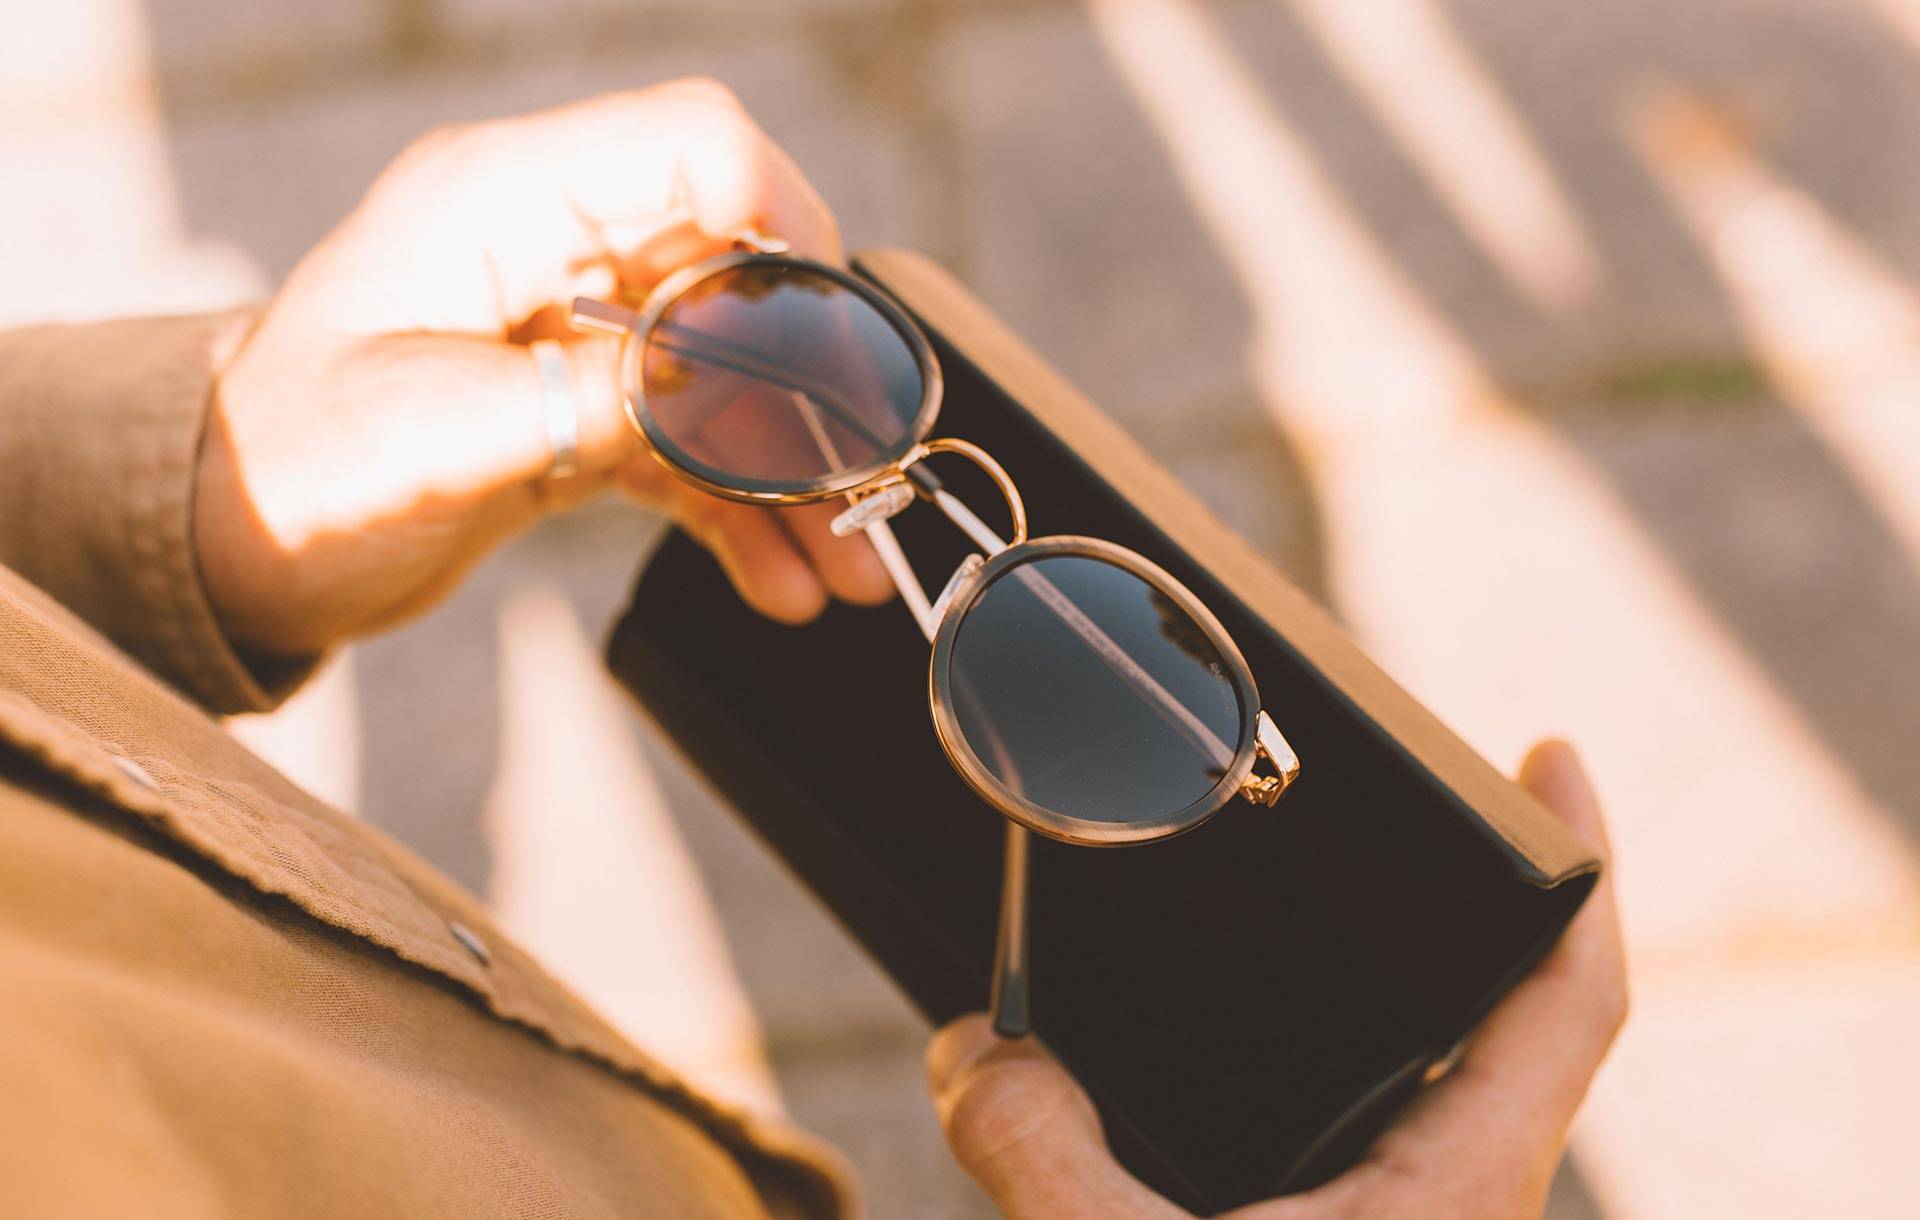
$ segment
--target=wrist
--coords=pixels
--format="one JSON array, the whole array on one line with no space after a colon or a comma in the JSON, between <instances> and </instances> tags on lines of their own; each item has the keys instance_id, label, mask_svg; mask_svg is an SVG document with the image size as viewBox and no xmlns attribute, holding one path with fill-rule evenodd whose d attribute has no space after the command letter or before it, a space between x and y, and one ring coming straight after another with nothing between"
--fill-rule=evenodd
<instances>
[{"instance_id":1,"label":"wrist","mask_svg":"<svg viewBox=\"0 0 1920 1220\"><path fill-rule=\"evenodd\" d=\"M263 347L272 337L257 323L217 362L194 468L191 538L201 586L220 628L236 648L267 657L301 657L322 651L332 640L288 633L275 607L286 600L292 574L283 549L275 545L261 506L256 501L260 472L244 458L245 403L257 396L254 387L271 393L278 379L282 395L293 378L261 369Z\"/></svg>"},{"instance_id":2,"label":"wrist","mask_svg":"<svg viewBox=\"0 0 1920 1220\"><path fill-rule=\"evenodd\" d=\"M272 632L259 619L257 589L260 580L274 578L262 569L269 564L258 518L249 508L230 426L220 400L224 388L216 382L214 401L210 406L195 467L191 535L199 577L208 602L223 632L237 647L273 653L301 651L274 640Z\"/></svg>"}]
</instances>

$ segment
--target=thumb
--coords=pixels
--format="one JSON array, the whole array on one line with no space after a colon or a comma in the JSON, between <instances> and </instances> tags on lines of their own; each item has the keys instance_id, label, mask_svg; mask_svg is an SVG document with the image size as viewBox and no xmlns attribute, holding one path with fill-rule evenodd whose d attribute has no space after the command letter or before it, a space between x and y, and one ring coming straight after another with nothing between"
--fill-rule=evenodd
<instances>
[{"instance_id":1,"label":"thumb","mask_svg":"<svg viewBox=\"0 0 1920 1220\"><path fill-rule=\"evenodd\" d=\"M985 1015L965 1016L937 1033L927 1050L926 1069L935 1107L954 1157L1010 1220L1092 1220L1157 1220L1187 1215L1126 1172L1108 1151L1093 1102L1053 1057L1030 1038L1010 1042L997 1037Z\"/></svg>"}]
</instances>

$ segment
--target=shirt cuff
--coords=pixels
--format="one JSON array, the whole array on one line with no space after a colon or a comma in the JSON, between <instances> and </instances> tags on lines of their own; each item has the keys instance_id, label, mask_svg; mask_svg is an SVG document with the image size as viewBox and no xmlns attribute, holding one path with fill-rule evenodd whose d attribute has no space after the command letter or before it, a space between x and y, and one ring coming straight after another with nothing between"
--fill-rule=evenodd
<instances>
[{"instance_id":1,"label":"shirt cuff","mask_svg":"<svg viewBox=\"0 0 1920 1220\"><path fill-rule=\"evenodd\" d=\"M84 326L46 327L0 336L0 406L17 426L0 446L0 473L14 476L21 514L12 525L0 524L0 557L163 678L216 713L266 711L284 700L316 668L319 657L271 658L246 656L232 644L218 622L201 577L194 542L193 513L199 451L217 376L259 315L252 309L215 315L115 321Z\"/></svg>"},{"instance_id":2,"label":"shirt cuff","mask_svg":"<svg viewBox=\"0 0 1920 1220\"><path fill-rule=\"evenodd\" d=\"M199 358L183 370L177 397L145 417L146 433L125 448L128 495L125 534L137 604L151 613L148 630L130 648L150 666L217 713L268 711L282 702L316 669L320 657L268 658L241 652L225 634L210 603L198 563L193 514L199 456L216 376L258 319L258 309L209 317L202 341L193 350Z\"/></svg>"}]
</instances>

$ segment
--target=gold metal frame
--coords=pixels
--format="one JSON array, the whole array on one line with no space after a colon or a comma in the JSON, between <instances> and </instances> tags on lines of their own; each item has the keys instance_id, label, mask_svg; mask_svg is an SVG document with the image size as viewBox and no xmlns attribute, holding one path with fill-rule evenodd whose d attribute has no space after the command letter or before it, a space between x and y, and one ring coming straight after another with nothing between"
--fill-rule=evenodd
<instances>
[{"instance_id":1,"label":"gold metal frame","mask_svg":"<svg viewBox=\"0 0 1920 1220\"><path fill-rule=\"evenodd\" d=\"M667 469L700 489L721 498L755 504L794 505L816 502L863 490L896 476L931 451L925 441L938 415L944 392L943 374L926 337L914 321L871 284L830 265L770 250L750 249L718 256L682 268L660 281L637 311L584 297L575 299L570 317L577 328L591 328L617 334L625 340L621 355L623 405L630 421L649 442L649 451ZM831 280L863 299L900 334L919 371L923 393L916 415L897 447L840 475L808 480L764 480L744 478L717 469L688 454L660 424L647 406L642 365L648 341L670 305L699 283L725 272L756 264L789 267Z\"/></svg>"},{"instance_id":2,"label":"gold metal frame","mask_svg":"<svg viewBox=\"0 0 1920 1220\"><path fill-rule=\"evenodd\" d=\"M1081 536L1052 536L1007 546L970 573L952 595L936 636L928 678L935 728L945 752L964 780L986 801L1037 833L1077 845L1106 846L1158 841L1195 828L1255 783L1270 779L1282 785L1291 782L1291 774L1254 778L1255 763L1263 753L1259 694L1250 668L1224 627L1189 589L1144 556L1105 540ZM1001 782L978 754L961 729L954 704L951 675L955 643L967 613L996 581L1029 562L1064 555L1080 556L1108 563L1133 575L1170 598L1200 628L1226 665L1239 708L1240 735L1232 745L1232 761L1211 789L1187 806L1152 819L1121 823L1074 817L1033 803Z\"/></svg>"},{"instance_id":3,"label":"gold metal frame","mask_svg":"<svg viewBox=\"0 0 1920 1220\"><path fill-rule=\"evenodd\" d=\"M1238 795L1256 804L1273 806L1300 773L1299 760L1261 704L1251 669L1226 630L1194 594L1164 570L1131 550L1093 537L1063 536L1029 540L1026 507L1017 487L1001 464L974 443L955 438L928 439L943 399L943 376L928 339L903 308L876 287L836 267L787 255L781 244L743 236L743 250L684 267L655 286L638 311L588 298L575 299L570 320L577 327L622 335L625 410L657 460L679 478L715 496L755 504L798 505L844 496L853 512L870 497L903 482L934 504L988 556L962 565L936 603L929 603L886 520L911 500L869 506L870 514L859 520L931 643L929 698L937 737L959 775L979 796L1008 819L992 1000L995 1028L1006 1037L1028 1032L1027 942L1028 830L1076 845L1111 845L1157 841L1199 826ZM1138 823L1108 823L1067 816L1029 802L996 779L961 732L952 702L951 671L954 642L968 611L995 580L1037 559L1060 554L1082 555L1119 566L1165 594L1200 627L1227 665L1240 706L1241 732L1221 778L1203 797L1182 810ZM778 481L740 478L697 461L665 433L646 406L641 363L648 339L673 301L697 284L728 269L761 264L791 266L834 281L865 300L901 335L921 372L922 403L898 447L843 473L807 480ZM967 458L984 470L1005 498L1012 517L1012 539L1004 540L919 464L941 452ZM818 387L787 386L818 405ZM1255 774L1262 757L1274 773Z\"/></svg>"}]
</instances>

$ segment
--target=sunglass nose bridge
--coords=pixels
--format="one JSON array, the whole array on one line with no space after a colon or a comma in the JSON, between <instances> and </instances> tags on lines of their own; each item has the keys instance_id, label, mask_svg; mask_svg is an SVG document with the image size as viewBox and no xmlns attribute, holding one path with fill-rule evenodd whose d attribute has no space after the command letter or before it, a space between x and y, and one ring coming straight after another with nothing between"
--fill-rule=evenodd
<instances>
[{"instance_id":1,"label":"sunglass nose bridge","mask_svg":"<svg viewBox=\"0 0 1920 1220\"><path fill-rule=\"evenodd\" d=\"M1024 501L1017 487L1003 466L987 452L971 442L953 437L928 439L902 462L902 468L911 479L919 472L917 464L933 454L950 453L966 458L988 475L1005 499L1012 519L1012 535L1009 541L1001 541L969 510L937 484L922 490L980 545L991 553L1023 543L1029 534Z\"/></svg>"}]
</instances>

